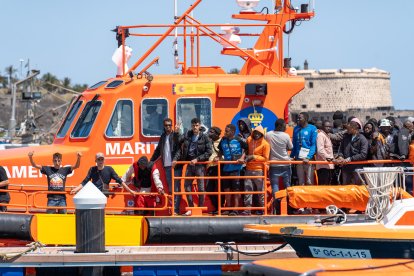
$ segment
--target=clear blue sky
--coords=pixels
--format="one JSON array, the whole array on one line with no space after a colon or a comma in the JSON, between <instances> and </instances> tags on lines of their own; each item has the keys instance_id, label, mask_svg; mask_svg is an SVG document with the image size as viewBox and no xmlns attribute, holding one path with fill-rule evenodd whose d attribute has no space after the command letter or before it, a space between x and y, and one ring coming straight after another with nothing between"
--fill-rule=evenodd
<instances>
[{"instance_id":1,"label":"clear blue sky","mask_svg":"<svg viewBox=\"0 0 414 276\"><path fill-rule=\"evenodd\" d=\"M0 23L2 27L2 37L0 45L0 73L4 73L4 67L11 65L20 68L20 60L30 58L31 67L41 70L41 73L51 72L59 78L69 77L73 83L86 83L90 85L100 80L113 76L116 70L111 60L112 53L116 47L115 34L109 31L117 25L130 25L152 23L173 23L173 0L129 0L119 1L97 0L40 0L36 1L20 0L0 0L1 6ZM386 1L382 0L316 0L316 16L313 20L300 24L290 37L290 54L294 65L303 66L303 60L308 59L311 68L318 69L345 68L367 68L376 67L390 72L393 103L397 109L414 109L414 89L411 82L414 77L414 24L411 19L414 8L414 1L408 0ZM234 23L230 17L232 12L236 13L239 9L234 0L204 0L194 15L204 23ZM201 50L203 54L202 62L206 65L220 65L227 70L242 66L239 58L229 57L220 58L220 47L210 43L205 45ZM177 73L173 67L172 40L170 40L154 54L161 57L160 66L152 69L152 73ZM151 39L139 39L129 40L134 52L131 60L135 62L150 44ZM180 13L189 6L192 0L179 0ZM262 0L259 7L270 6L272 0ZM240 46L245 47L254 46L245 38ZM298 6L306 1L293 1L293 5Z\"/></svg>"}]
</instances>

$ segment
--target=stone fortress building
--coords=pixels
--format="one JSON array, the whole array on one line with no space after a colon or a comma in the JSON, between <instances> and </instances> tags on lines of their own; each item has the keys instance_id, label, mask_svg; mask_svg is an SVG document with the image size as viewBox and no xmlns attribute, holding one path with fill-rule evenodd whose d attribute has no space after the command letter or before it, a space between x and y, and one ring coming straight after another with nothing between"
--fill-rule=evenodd
<instances>
[{"instance_id":1,"label":"stone fortress building","mask_svg":"<svg viewBox=\"0 0 414 276\"><path fill-rule=\"evenodd\" d=\"M321 70L308 69L308 65L305 60L304 70L297 70L297 74L305 78L305 88L300 93L293 97L289 107L293 122L299 113L304 111L309 113L311 118L332 120L332 114L337 110L343 111L348 116L355 116L359 118L363 121L372 117L377 119L389 116L399 117L403 118L414 115L414 110L399 111L394 109L392 102L390 84L390 73L376 68L366 69L319 69Z\"/></svg>"}]
</instances>

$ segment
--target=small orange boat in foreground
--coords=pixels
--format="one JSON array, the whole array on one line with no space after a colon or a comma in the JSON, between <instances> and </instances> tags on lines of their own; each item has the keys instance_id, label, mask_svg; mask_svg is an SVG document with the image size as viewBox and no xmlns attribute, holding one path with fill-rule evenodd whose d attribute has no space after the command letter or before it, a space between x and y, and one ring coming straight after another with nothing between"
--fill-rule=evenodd
<instances>
[{"instance_id":1,"label":"small orange boat in foreground","mask_svg":"<svg viewBox=\"0 0 414 276\"><path fill-rule=\"evenodd\" d=\"M413 275L414 271L414 260L388 259L363 260L337 259L309 259L305 258L300 260L296 259L270 260L261 260L255 261L242 267L242 275L249 275L253 276L258 275L270 275L274 276L281 275L285 276L304 275L324 276L343 275L382 275L386 276L391 275Z\"/></svg>"},{"instance_id":2,"label":"small orange boat in foreground","mask_svg":"<svg viewBox=\"0 0 414 276\"><path fill-rule=\"evenodd\" d=\"M383 258L401 258L414 259L414 198L401 199L404 191L404 181L406 173L402 167L372 167L358 170L362 179L365 179L370 196L365 213L369 221L363 222L347 222L347 215L343 212L338 213L337 207L327 207L327 211L335 209L331 218L319 218L310 223L304 224L258 224L245 226L245 231L280 236L294 249L299 257L364 259Z\"/></svg>"}]
</instances>

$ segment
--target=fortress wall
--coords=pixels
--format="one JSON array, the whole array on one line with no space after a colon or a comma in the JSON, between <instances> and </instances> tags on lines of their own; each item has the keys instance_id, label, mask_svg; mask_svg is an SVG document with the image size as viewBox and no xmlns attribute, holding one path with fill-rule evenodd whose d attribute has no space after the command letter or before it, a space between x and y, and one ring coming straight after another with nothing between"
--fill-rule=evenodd
<instances>
[{"instance_id":1,"label":"fortress wall","mask_svg":"<svg viewBox=\"0 0 414 276\"><path fill-rule=\"evenodd\" d=\"M330 70L298 70L298 75L302 76L306 79L305 89L297 95L293 97L290 107L290 111L296 113L303 111L326 112L332 112L338 110L343 111L356 108L361 109L375 109L379 107L392 107L392 103L390 87L390 75L387 71L375 69L342 69L338 70L334 69Z\"/></svg>"}]
</instances>

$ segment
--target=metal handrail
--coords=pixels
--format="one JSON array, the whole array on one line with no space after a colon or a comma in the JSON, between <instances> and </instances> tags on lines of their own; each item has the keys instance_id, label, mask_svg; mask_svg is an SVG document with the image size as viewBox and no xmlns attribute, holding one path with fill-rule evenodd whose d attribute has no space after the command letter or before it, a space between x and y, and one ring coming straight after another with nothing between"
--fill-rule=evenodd
<instances>
[{"instance_id":1,"label":"metal handrail","mask_svg":"<svg viewBox=\"0 0 414 276\"><path fill-rule=\"evenodd\" d=\"M267 214L268 207L272 203L268 201L268 197L269 179L267 179L267 174L269 165L276 164L303 164L303 161L298 161L291 160L287 161L250 162L250 163L263 164L263 176L239 176L238 179L254 179L259 178L264 180L264 187L263 191L247 191L227 192L221 191L221 180L228 179L234 179L234 176L221 176L221 164L238 164L237 161L200 162L195 163L198 165L204 165L213 164L218 166L218 176L193 177L181 176L176 176L172 170L172 191L168 194L161 195L157 193L143 193L135 192L134 195L151 196L164 196L164 205L152 208L148 207L139 207L117 206L106 207L105 210L123 210L130 211L134 210L151 211L158 211L167 210L174 207L174 197L186 195L213 195L218 197L218 215L224 210L264 210L264 214ZM73 210L75 207L68 206L64 207L52 206L50 207L40 204L37 200L41 194L65 194L70 198L72 198L68 191L63 192L49 191L45 190L29 192L21 190L25 187L48 189L44 186L40 185L15 184L9 184L9 187L16 187L21 189L0 189L0 192L6 192L18 194L23 194L25 198L25 204L20 204L0 203L0 206L6 206L24 208L26 213L30 213L30 208L51 209L64 209ZM265 200L265 206L261 207L221 207L221 196L228 194L264 194ZM195 180L199 179L212 180L217 180L218 192L174 192L176 180L186 180L188 179ZM359 164L363 165L382 164L409 163L410 160L368 160L364 161L350 162L345 165ZM414 168L406 168L404 175L409 176L414 176ZM334 162L322 161L309 161L309 164L334 164ZM131 194L122 190L119 193L118 191L110 192L111 195L118 195L122 196ZM190 161L179 161L177 165L183 165L183 174ZM30 204L29 196L33 196L33 205ZM168 206L171 201L172 207ZM70 185L65 188L70 188Z\"/></svg>"},{"instance_id":2,"label":"metal handrail","mask_svg":"<svg viewBox=\"0 0 414 276\"><path fill-rule=\"evenodd\" d=\"M25 213L29 213L29 206L28 193L24 191L17 190L1 189L0 188L0 192L14 193L23 194L25 197L26 204L18 204L4 203L0 203L0 206L13 207L21 208L25 208Z\"/></svg>"},{"instance_id":3,"label":"metal handrail","mask_svg":"<svg viewBox=\"0 0 414 276\"><path fill-rule=\"evenodd\" d=\"M64 195L68 194L68 192L60 191L37 191L30 194L33 195L33 206L34 208L47 209L59 209L57 210L66 209L75 209L66 206L62 207L63 206L44 206L40 205L40 206L37 204L36 199L39 194L60 194Z\"/></svg>"},{"instance_id":4,"label":"metal handrail","mask_svg":"<svg viewBox=\"0 0 414 276\"><path fill-rule=\"evenodd\" d=\"M138 207L118 206L110 207L106 206L104 210L139 210L146 211L150 210L155 211L168 210L168 194L161 195L158 193L146 193L134 192L134 195L151 196L164 196L165 200L164 201L164 206L151 208L147 207ZM54 191L39 191L30 193L33 197L33 206L31 207L42 209L63 209L74 210L76 207L68 206L63 207L59 206L50 206L39 204L36 200L37 196L43 194L59 194L68 195L70 199L73 196L68 191L66 192L60 191L62 192ZM127 192L110 192L107 194L114 195L131 195Z\"/></svg>"},{"instance_id":5,"label":"metal handrail","mask_svg":"<svg viewBox=\"0 0 414 276\"><path fill-rule=\"evenodd\" d=\"M236 177L232 176L221 176L221 164L241 164L236 161L220 161L216 162L197 162L196 165L205 165L213 163L218 165L218 176L199 177L195 176L194 177L176 176L175 175L174 171L172 171L172 191L169 192L172 194L172 208L174 208L175 200L175 195L218 195L218 208L217 212L220 217L221 215L221 211L224 210L263 210L264 214L267 215L267 208L266 204L267 200L267 191L266 187L267 169L266 162L262 162L252 161L248 163L253 164L263 164L263 175L259 176L240 176ZM225 195L227 194L231 195L244 194L264 194L264 207L221 207L221 195ZM175 180L179 180L177 179L181 180L192 179L190 180L205 179L213 179L218 180L217 188L218 192L185 192L175 192ZM263 179L263 191L241 191L227 192L221 191L221 179L236 179L234 178L243 179ZM175 163L183 166L183 174L185 169L190 163L190 161L179 161ZM171 213L174 215L174 212Z\"/></svg>"}]
</instances>

